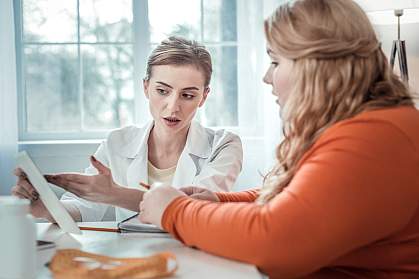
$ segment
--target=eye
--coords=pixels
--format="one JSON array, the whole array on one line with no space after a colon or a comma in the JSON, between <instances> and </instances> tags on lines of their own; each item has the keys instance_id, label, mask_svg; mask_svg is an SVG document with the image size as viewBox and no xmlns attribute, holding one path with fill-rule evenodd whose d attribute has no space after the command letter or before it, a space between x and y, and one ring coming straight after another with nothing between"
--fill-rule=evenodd
<instances>
[{"instance_id":1,"label":"eye","mask_svg":"<svg viewBox=\"0 0 419 279\"><path fill-rule=\"evenodd\" d=\"M279 64L280 63L276 62L272 61L271 64L273 67L277 67Z\"/></svg>"},{"instance_id":2,"label":"eye","mask_svg":"<svg viewBox=\"0 0 419 279\"><path fill-rule=\"evenodd\" d=\"M169 93L165 90L160 88L157 88L156 90L158 94L162 95L166 95Z\"/></svg>"},{"instance_id":3,"label":"eye","mask_svg":"<svg viewBox=\"0 0 419 279\"><path fill-rule=\"evenodd\" d=\"M196 96L195 95L186 93L183 93L182 96L183 98L188 99L192 99Z\"/></svg>"}]
</instances>

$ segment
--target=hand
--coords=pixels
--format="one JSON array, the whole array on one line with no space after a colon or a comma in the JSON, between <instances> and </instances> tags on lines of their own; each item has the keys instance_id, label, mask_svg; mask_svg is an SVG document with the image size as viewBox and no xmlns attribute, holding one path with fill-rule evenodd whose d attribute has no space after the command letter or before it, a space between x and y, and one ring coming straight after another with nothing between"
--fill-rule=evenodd
<instances>
[{"instance_id":1,"label":"hand","mask_svg":"<svg viewBox=\"0 0 419 279\"><path fill-rule=\"evenodd\" d=\"M19 198L26 199L30 200L30 212L34 217L39 218L44 218L48 219L53 222L52 217L39 197L39 194L30 182L23 170L19 168L14 169L14 173L18 178L17 185L13 186L11 190L11 194Z\"/></svg>"},{"instance_id":2,"label":"hand","mask_svg":"<svg viewBox=\"0 0 419 279\"><path fill-rule=\"evenodd\" d=\"M220 201L217 195L213 192L209 190L203 188L191 186L189 187L185 187L180 189L180 190L190 197L195 199L211 201L218 202Z\"/></svg>"},{"instance_id":3,"label":"hand","mask_svg":"<svg viewBox=\"0 0 419 279\"><path fill-rule=\"evenodd\" d=\"M158 187L153 187L143 195L143 199L139 206L140 211L139 216L140 221L144 223L150 223L162 228L161 221L164 212L169 204L175 199L182 196L186 196L184 193L170 186L163 185Z\"/></svg>"},{"instance_id":4,"label":"hand","mask_svg":"<svg viewBox=\"0 0 419 279\"><path fill-rule=\"evenodd\" d=\"M92 165L98 170L99 174L95 175L86 175L74 173L65 173L45 176L48 181L49 182L58 186L84 199L95 202L109 203L113 197L112 192L121 187L114 182L112 177L111 170L105 166L92 155L90 159Z\"/></svg>"}]
</instances>

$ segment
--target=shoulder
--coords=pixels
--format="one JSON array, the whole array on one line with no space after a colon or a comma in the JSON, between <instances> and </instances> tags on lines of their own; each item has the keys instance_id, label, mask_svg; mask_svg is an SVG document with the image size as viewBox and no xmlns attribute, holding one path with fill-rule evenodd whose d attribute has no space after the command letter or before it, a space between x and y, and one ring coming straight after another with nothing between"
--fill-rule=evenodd
<instances>
[{"instance_id":1,"label":"shoulder","mask_svg":"<svg viewBox=\"0 0 419 279\"><path fill-rule=\"evenodd\" d=\"M237 145L242 145L240 137L236 134L230 131L228 131L224 129L215 129L204 127L201 125L195 122L194 129L199 129L203 132L199 133L204 136L208 141L211 146L214 147L222 146L230 144Z\"/></svg>"},{"instance_id":2,"label":"shoulder","mask_svg":"<svg viewBox=\"0 0 419 279\"><path fill-rule=\"evenodd\" d=\"M204 127L198 123L194 121L191 125L188 136L187 143L186 143L190 153L202 158L209 158L210 162L212 160L221 154L232 156L239 158L241 158L243 153L241 141L238 135L224 129L213 129Z\"/></svg>"},{"instance_id":3,"label":"shoulder","mask_svg":"<svg viewBox=\"0 0 419 279\"><path fill-rule=\"evenodd\" d=\"M128 144L133 141L131 140L141 134L144 133L145 127L140 127L132 125L128 126L127 126L110 131L107 137L107 140L108 144L115 144L124 145Z\"/></svg>"},{"instance_id":4,"label":"shoulder","mask_svg":"<svg viewBox=\"0 0 419 279\"><path fill-rule=\"evenodd\" d=\"M137 150L141 144L145 139L150 129L151 125L149 122L147 125L141 127L133 125L128 126L121 128L113 130L108 134L106 141L107 148L113 152L119 153L122 155L131 156L139 150Z\"/></svg>"},{"instance_id":5,"label":"shoulder","mask_svg":"<svg viewBox=\"0 0 419 279\"><path fill-rule=\"evenodd\" d=\"M419 126L419 115L415 109L396 108L394 109L386 109L364 112L352 118L337 123L326 130L320 137L313 147L315 148L326 146L331 149L338 149L355 151L370 154L378 153L382 155L387 154L391 156L397 153L401 156L413 156L418 157L419 137L419 129L416 128Z\"/></svg>"}]
</instances>

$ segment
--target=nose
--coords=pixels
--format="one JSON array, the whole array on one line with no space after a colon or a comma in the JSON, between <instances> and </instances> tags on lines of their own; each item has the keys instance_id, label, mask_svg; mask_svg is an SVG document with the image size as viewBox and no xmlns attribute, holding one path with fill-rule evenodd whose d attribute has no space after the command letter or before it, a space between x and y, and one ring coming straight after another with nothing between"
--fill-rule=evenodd
<instances>
[{"instance_id":1,"label":"nose","mask_svg":"<svg viewBox=\"0 0 419 279\"><path fill-rule=\"evenodd\" d=\"M272 84L272 78L271 67L269 67L265 74L263 78L263 82L267 84Z\"/></svg>"},{"instance_id":2,"label":"nose","mask_svg":"<svg viewBox=\"0 0 419 279\"><path fill-rule=\"evenodd\" d=\"M175 93L176 94L171 94L168 99L167 108L171 113L176 112L178 112L180 109L179 98L179 94Z\"/></svg>"}]
</instances>

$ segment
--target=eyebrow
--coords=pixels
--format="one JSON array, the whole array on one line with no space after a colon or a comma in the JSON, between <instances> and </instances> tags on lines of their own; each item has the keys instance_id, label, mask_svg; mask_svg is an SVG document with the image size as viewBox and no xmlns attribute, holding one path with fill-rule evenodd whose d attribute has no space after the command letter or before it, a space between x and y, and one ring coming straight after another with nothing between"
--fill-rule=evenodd
<instances>
[{"instance_id":1,"label":"eyebrow","mask_svg":"<svg viewBox=\"0 0 419 279\"><path fill-rule=\"evenodd\" d=\"M157 83L170 88L172 89L174 88L170 85L166 83L160 81L156 81L156 83ZM199 90L199 88L195 87L191 86L193 87L188 87L181 89L184 90Z\"/></svg>"}]
</instances>

